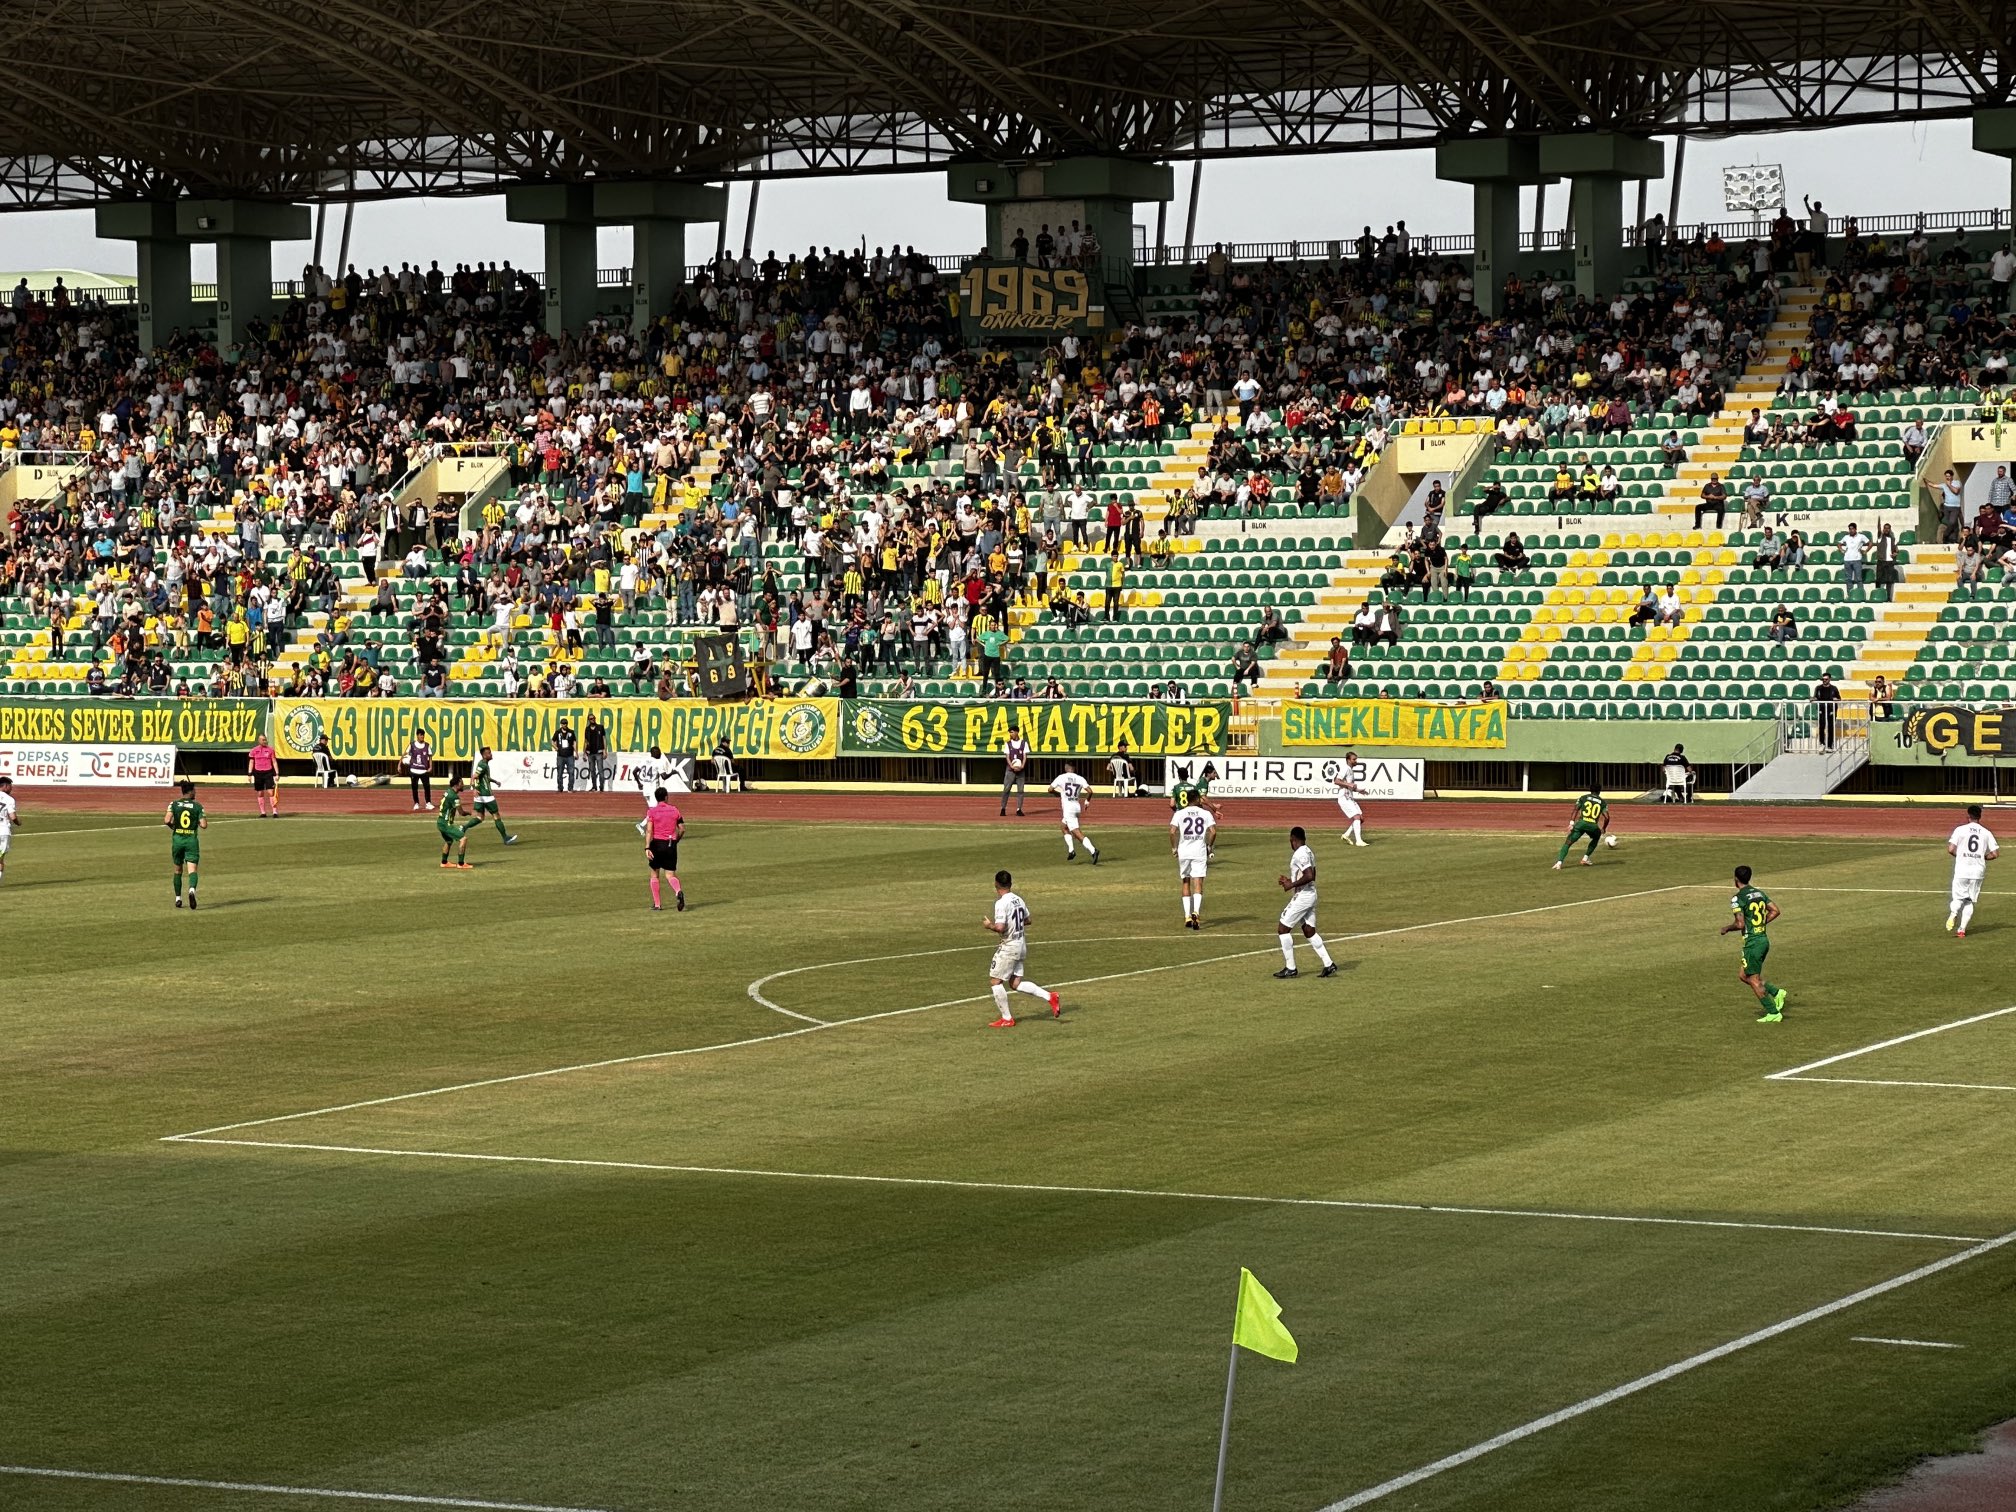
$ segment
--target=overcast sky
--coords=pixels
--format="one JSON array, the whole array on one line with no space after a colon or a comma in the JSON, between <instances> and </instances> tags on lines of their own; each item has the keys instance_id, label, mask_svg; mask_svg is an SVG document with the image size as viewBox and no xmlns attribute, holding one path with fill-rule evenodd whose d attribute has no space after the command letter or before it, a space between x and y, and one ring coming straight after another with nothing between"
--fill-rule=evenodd
<instances>
[{"instance_id":1,"label":"overcast sky","mask_svg":"<svg viewBox=\"0 0 2016 1512\"><path fill-rule=\"evenodd\" d=\"M1720 173L1725 164L1781 163L1794 209L1802 196L1816 197L1837 215L1988 209L2010 205L2011 176L2003 160L1973 153L1968 121L1948 121L1691 141L1682 174L1681 221L1724 218ZM1404 217L1417 234L1469 231L1470 191L1435 179L1431 152L1409 150L1204 164L1198 211L1198 240L1330 240ZM822 245L906 243L931 254L974 250L982 238L980 209L946 201L942 172L835 179L785 179L763 187L755 229L756 254ZM500 196L364 204L356 207L349 257L361 270L389 262L504 260L535 269L544 265L539 228L508 224ZM0 216L0 269L65 268L132 274L135 264L132 244L97 240L88 211ZM1180 241L1192 169L1179 163L1167 236ZM750 189L738 183L730 191L730 244L739 250ZM628 230L602 232L601 265L629 264ZM276 246L275 276L289 276L308 260L309 242ZM714 230L696 226L687 236L690 261L712 254ZM342 210L332 208L323 258L333 265ZM1566 213L1565 194L1557 189L1549 197L1547 224L1558 227ZM1648 204L1663 209L1670 197L1670 181L1650 186ZM194 255L198 279L212 276L211 254L200 246ZM1626 185L1626 216L1635 214L1635 189ZM1153 235L1153 207L1136 210Z\"/></svg>"}]
</instances>

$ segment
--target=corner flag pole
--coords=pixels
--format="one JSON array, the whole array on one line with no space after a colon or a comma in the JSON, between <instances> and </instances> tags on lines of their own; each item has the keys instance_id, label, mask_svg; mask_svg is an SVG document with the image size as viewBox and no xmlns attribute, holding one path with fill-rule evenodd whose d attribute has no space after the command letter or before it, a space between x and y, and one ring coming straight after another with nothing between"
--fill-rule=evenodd
<instances>
[{"instance_id":1,"label":"corner flag pole","mask_svg":"<svg viewBox=\"0 0 2016 1512\"><path fill-rule=\"evenodd\" d=\"M1235 1342L1232 1346L1218 1455L1212 1508L1214 1512L1222 1512L1222 1502L1237 1365L1240 1351L1239 1345Z\"/></svg>"}]
</instances>

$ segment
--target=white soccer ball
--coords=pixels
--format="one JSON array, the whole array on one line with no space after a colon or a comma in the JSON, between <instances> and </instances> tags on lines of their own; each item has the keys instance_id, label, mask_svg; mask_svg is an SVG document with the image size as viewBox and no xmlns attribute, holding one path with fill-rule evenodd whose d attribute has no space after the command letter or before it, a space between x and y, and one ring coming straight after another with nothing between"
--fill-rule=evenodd
<instances>
[{"instance_id":1,"label":"white soccer ball","mask_svg":"<svg viewBox=\"0 0 2016 1512\"><path fill-rule=\"evenodd\" d=\"M359 784L359 780L356 774L347 774L345 785L351 788L356 788Z\"/></svg>"},{"instance_id":2,"label":"white soccer ball","mask_svg":"<svg viewBox=\"0 0 2016 1512\"><path fill-rule=\"evenodd\" d=\"M1618 844L1618 838L1614 835L1606 835L1605 844L1609 847L1615 848Z\"/></svg>"}]
</instances>

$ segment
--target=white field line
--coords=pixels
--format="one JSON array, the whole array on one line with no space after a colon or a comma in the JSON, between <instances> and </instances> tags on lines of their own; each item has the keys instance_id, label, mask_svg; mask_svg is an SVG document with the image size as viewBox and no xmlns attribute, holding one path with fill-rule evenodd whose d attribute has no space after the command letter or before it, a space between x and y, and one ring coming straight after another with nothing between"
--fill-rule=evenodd
<instances>
[{"instance_id":1,"label":"white field line","mask_svg":"<svg viewBox=\"0 0 2016 1512\"><path fill-rule=\"evenodd\" d=\"M827 1030L987 1001L984 994L929 1004L850 1017L737 1040L671 1050L642 1053L465 1082L297 1112L247 1120L161 1137L163 1142L176 1142L235 1130L323 1116L365 1108L605 1068L748 1047ZM1685 890L1689 883L1476 916L1427 922L1335 937L1342 941L1383 938L1432 929L1534 915ZM1270 954L1279 947L1270 947L1055 983L1059 987L1095 984ZM983 945L949 948L945 951L991 949Z\"/></svg>"},{"instance_id":2,"label":"white field line","mask_svg":"<svg viewBox=\"0 0 2016 1512\"><path fill-rule=\"evenodd\" d=\"M1963 1350L1965 1346L1956 1343L1863 1336L1853 1336L1850 1341L1875 1345L1946 1350Z\"/></svg>"},{"instance_id":3,"label":"white field line","mask_svg":"<svg viewBox=\"0 0 2016 1512\"><path fill-rule=\"evenodd\" d=\"M762 990L771 983L788 977L860 965L993 950L994 944L979 944L821 963L782 970L758 979L746 987L746 994L761 1007L801 1022L822 1027L834 1027L837 1022L853 1022L857 1020L832 1021L819 1019L781 1006L764 995ZM1168 934L1073 938L1043 942L1045 947L1100 943L1168 941L1175 937ZM1273 938L1259 935L1221 935L1217 938ZM1059 986L1078 985L1083 983L1059 982ZM982 997L974 997L960 1002L982 1001ZM1149 968L1155 970L1177 969L1173 967Z\"/></svg>"},{"instance_id":4,"label":"white field line","mask_svg":"<svg viewBox=\"0 0 2016 1512\"><path fill-rule=\"evenodd\" d=\"M1807 1073L1934 1035L1988 1021L2016 1012L2016 1005L1975 1015L1888 1039L1863 1047L1842 1052L1789 1069L1769 1074L1765 1079L1775 1081L1804 1080L1827 1081L1836 1079L1807 1077Z\"/></svg>"},{"instance_id":5,"label":"white field line","mask_svg":"<svg viewBox=\"0 0 2016 1512\"><path fill-rule=\"evenodd\" d=\"M403 1149L248 1139L211 1138L179 1135L178 1142L233 1147L483 1163L915 1187L1010 1193L1138 1198L1280 1207L1498 1217L1675 1227L1805 1233L1965 1244L1980 1244L1980 1237L1759 1221L1718 1220L1495 1207L1056 1184L1017 1183L865 1174L812 1172L600 1159Z\"/></svg>"},{"instance_id":6,"label":"white field line","mask_svg":"<svg viewBox=\"0 0 2016 1512\"><path fill-rule=\"evenodd\" d=\"M1787 1079L1802 1084L1875 1086L2016 1092L2016 1085L1992 1084L1975 1084L1920 1080L1802 1076Z\"/></svg>"},{"instance_id":7,"label":"white field line","mask_svg":"<svg viewBox=\"0 0 2016 1512\"><path fill-rule=\"evenodd\" d=\"M1350 1512L1533 1436L1746 1349L1936 1275L2016 1242L2016 1231L2012 1231L1727 1342L1515 1428L1326 1506L1321 1512Z\"/></svg>"},{"instance_id":8,"label":"white field line","mask_svg":"<svg viewBox=\"0 0 2016 1512\"><path fill-rule=\"evenodd\" d=\"M0 1475L23 1477L254 1493L272 1496L288 1496L469 1509L487 1509L491 1512L598 1512L591 1509L469 1498L305 1487L52 1468L0 1465Z\"/></svg>"}]
</instances>

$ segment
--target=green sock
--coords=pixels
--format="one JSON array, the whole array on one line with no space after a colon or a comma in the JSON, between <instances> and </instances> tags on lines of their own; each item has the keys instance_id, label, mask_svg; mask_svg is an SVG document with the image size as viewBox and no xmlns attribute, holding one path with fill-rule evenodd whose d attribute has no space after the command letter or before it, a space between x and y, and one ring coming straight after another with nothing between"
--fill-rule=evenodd
<instances>
[{"instance_id":1,"label":"green sock","mask_svg":"<svg viewBox=\"0 0 2016 1512\"><path fill-rule=\"evenodd\" d=\"M183 890L183 873L178 869L173 875L174 892L177 897L181 897Z\"/></svg>"},{"instance_id":2,"label":"green sock","mask_svg":"<svg viewBox=\"0 0 2016 1512\"><path fill-rule=\"evenodd\" d=\"M1558 853L1557 858L1557 864L1565 863L1572 847L1572 841L1563 844Z\"/></svg>"},{"instance_id":3,"label":"green sock","mask_svg":"<svg viewBox=\"0 0 2016 1512\"><path fill-rule=\"evenodd\" d=\"M500 813L494 816L495 826L500 837L509 838L509 832L504 823Z\"/></svg>"},{"instance_id":4,"label":"green sock","mask_svg":"<svg viewBox=\"0 0 2016 1512\"><path fill-rule=\"evenodd\" d=\"M1767 1008L1771 1006L1779 989L1767 981L1764 985L1765 1001Z\"/></svg>"}]
</instances>

